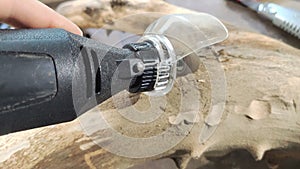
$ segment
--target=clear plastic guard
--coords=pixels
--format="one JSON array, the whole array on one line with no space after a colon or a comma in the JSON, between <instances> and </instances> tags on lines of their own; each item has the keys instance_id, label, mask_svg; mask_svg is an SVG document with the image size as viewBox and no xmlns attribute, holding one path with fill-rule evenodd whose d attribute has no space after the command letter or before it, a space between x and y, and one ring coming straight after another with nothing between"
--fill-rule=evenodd
<instances>
[{"instance_id":1,"label":"clear plastic guard","mask_svg":"<svg viewBox=\"0 0 300 169\"><path fill-rule=\"evenodd\" d=\"M195 13L193 14L179 14L167 15L160 18L148 26L144 34L145 35L162 35L168 38L172 45L175 50L177 61L192 53L198 53L200 49L214 44L220 42L224 41L228 36L228 31L221 21L215 17L211 15L204 13Z\"/></svg>"},{"instance_id":2,"label":"clear plastic guard","mask_svg":"<svg viewBox=\"0 0 300 169\"><path fill-rule=\"evenodd\" d=\"M227 36L227 31L223 24L214 17L207 14L180 14L178 15L164 16L149 26L145 33L145 36L139 41L148 40L154 41L160 51L167 51L168 55L161 54L161 68L167 64L173 65L170 70L175 70L170 72L170 81L164 91L159 90L147 93L149 96L149 103L143 102L147 99L141 99L142 109L138 109L132 100L132 96L127 92L121 93L122 95L116 95L102 105L104 109L100 107L96 108L80 117L80 123L86 135L96 144L107 151L114 154L128 158L149 158L169 151L176 146L189 135L197 121L201 107L201 94L196 82L199 80L190 70L189 82L176 77L176 63L169 61L180 59L192 52L198 51L196 55L207 56L213 55L212 51L201 48L223 41ZM204 59L203 63L208 73L211 86L211 111L204 117L199 137L199 143L203 144L213 135L221 120L226 100L226 83L225 74L223 69L221 63L216 60L208 60ZM134 35L120 33L113 38L115 41L108 43L113 46L120 47L127 43L134 42L139 38ZM163 95L171 89L175 79L177 85L169 96ZM81 148L93 148L91 142L81 145ZM169 117L175 117L176 121L182 121L178 124L172 124ZM155 131L161 131L161 132L149 134L149 127L153 128L155 126ZM126 17L115 22L126 22ZM103 38L105 31L97 35ZM148 17L151 13L143 14ZM112 39L111 34L107 41ZM140 14L131 17L139 17ZM156 96L162 94L161 98ZM124 103L131 104L124 106ZM105 42L102 38L100 42ZM159 14L154 13L155 17Z\"/></svg>"}]
</instances>

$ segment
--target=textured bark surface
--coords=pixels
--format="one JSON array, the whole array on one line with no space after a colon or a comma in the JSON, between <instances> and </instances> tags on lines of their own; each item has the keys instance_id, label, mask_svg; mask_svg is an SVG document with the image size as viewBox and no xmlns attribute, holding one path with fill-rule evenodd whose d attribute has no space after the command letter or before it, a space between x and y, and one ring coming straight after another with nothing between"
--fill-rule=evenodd
<instances>
[{"instance_id":1,"label":"textured bark surface","mask_svg":"<svg viewBox=\"0 0 300 169\"><path fill-rule=\"evenodd\" d=\"M204 65L200 64L197 71L177 79L177 83L171 93L167 95L168 103L158 121L144 125L134 125L119 115L119 111L128 112L132 111L123 102L124 92L117 96L117 100L110 99L95 109L85 114L77 120L68 123L16 133L0 137L0 168L126 168L147 161L164 158L173 158L183 169L191 158L199 158L203 155L210 157L221 156L229 152L239 149L244 149L250 152L258 161L265 157L270 162L270 166L275 167L280 164L280 160L286 157L300 159L300 102L300 51L276 40L257 34L229 27L230 35L228 39L222 43L215 45L214 49L225 72L227 84L226 90L227 94L225 111L220 124L212 136L206 141L200 144L199 137L205 118L210 111L211 89L209 75ZM57 10L84 28L91 27L100 27L108 23L108 27L139 34L157 15L149 19L144 15L139 19L131 18L117 23L117 18L134 13L152 11L167 13L192 12L187 10L169 5L159 0L154 1L142 0L114 1L115 5L108 1L92 1L80 0L74 2L63 4ZM177 129L170 137L176 137L184 127L192 127L185 139L170 150L150 158L136 159L121 157L108 152L97 145L89 137L85 136L82 127L83 123L89 122L92 129L97 122L92 121L100 113L96 110L101 110L103 115L114 129L123 134L139 138L153 136L173 126ZM196 90L201 93L199 98L200 107L192 105L180 105L182 113L194 111L200 118L195 121L187 123L173 123L170 117L177 115L181 92L192 93ZM139 97L132 97L135 109L143 110L149 106L147 96L143 95ZM201 61L210 64L216 61L215 56L209 52L204 54ZM116 109L116 104L123 103L122 108ZM105 137L98 142L106 142ZM136 148L129 144L128 149ZM192 96L190 102L194 103ZM190 83L194 86L190 89Z\"/></svg>"}]
</instances>

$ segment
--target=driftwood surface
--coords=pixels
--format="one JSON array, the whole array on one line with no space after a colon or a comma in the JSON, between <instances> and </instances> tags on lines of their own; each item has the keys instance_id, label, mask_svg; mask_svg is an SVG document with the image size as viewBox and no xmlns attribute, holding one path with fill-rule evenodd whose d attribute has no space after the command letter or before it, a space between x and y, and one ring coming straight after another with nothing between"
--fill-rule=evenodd
<instances>
[{"instance_id":1,"label":"driftwood surface","mask_svg":"<svg viewBox=\"0 0 300 169\"><path fill-rule=\"evenodd\" d=\"M260 160L264 158L269 161L272 167L280 165L280 160L286 157L300 159L300 51L281 42L259 34L243 31L229 26L229 39L219 44L215 45L214 49L219 57L218 60L225 72L226 82L226 107L221 121L213 135L207 140L200 144L199 139L199 134L203 127L204 120L210 109L211 91L208 74L203 64L199 64L199 69L193 73L178 78L178 81L171 93L166 96L168 101L167 105L163 110L163 115L156 122L145 125L134 125L120 116L119 111L130 112L126 104L117 109L115 104L121 103L124 96L122 93L115 98L107 101L78 119L71 122L7 135L0 137L0 168L127 168L147 161L165 158L174 158L180 168L184 168L191 158L201 158L203 154L207 156L220 156L237 149L244 149L250 152L256 160ZM83 28L108 26L105 27L140 34L158 15L147 16L143 15L138 19L134 18L118 22L118 18L132 14L144 12L180 13L194 12L185 9L173 6L159 0L152 1L148 0L109 1L105 0L98 1L79 0L62 4L57 10ZM147 158L138 159L122 157L110 153L94 143L92 139L84 134L81 123L90 123L90 127L95 126L93 119L100 113L96 110L100 110L112 127L122 134L138 138L153 136L173 126L178 127L170 137L176 137L182 129L191 126L192 128L184 139L171 149L158 155ZM170 119L178 112L179 96L184 89L187 94L195 89L201 94L198 101L201 106L183 105L181 111L196 112L200 119L187 123L172 123ZM135 109L145 109L149 104L145 95L133 98ZM204 57L204 62L209 64L217 61L209 51ZM135 149L134 145L127 144L126 149ZM195 98L191 97L190 103L195 103ZM196 88L188 88L192 83ZM151 149L156 150L155 143ZM100 142L105 142L105 138L103 138Z\"/></svg>"}]
</instances>

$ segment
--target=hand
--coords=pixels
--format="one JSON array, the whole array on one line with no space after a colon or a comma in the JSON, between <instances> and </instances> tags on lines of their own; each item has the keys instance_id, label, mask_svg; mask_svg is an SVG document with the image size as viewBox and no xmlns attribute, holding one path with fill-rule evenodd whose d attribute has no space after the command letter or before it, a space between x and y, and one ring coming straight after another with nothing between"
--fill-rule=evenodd
<instances>
[{"instance_id":1,"label":"hand","mask_svg":"<svg viewBox=\"0 0 300 169\"><path fill-rule=\"evenodd\" d=\"M79 27L63 16L57 13L53 10L42 3L36 0L0 0L0 21L9 24L18 28L62 28L73 33L77 34L82 35L82 32Z\"/></svg>"}]
</instances>

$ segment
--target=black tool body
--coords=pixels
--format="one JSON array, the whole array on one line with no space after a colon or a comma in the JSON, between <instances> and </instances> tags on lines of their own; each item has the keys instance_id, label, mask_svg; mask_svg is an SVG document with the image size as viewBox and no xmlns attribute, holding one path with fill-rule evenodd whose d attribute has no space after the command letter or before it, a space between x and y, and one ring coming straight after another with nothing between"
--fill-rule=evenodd
<instances>
[{"instance_id":1,"label":"black tool body","mask_svg":"<svg viewBox=\"0 0 300 169\"><path fill-rule=\"evenodd\" d=\"M61 29L31 29L27 30L0 30L0 135L22 130L64 122L72 120L93 107L109 98L114 94L125 89L128 89L132 79L123 79L118 78L118 72L131 72L126 67L119 70L119 64L123 61L129 58L136 57L136 51L111 47L96 41L75 35Z\"/></svg>"}]
</instances>

